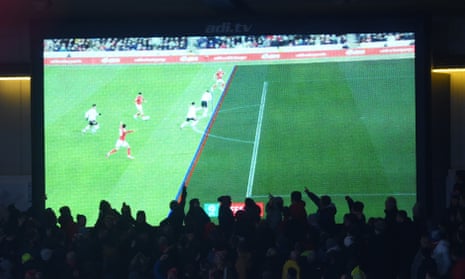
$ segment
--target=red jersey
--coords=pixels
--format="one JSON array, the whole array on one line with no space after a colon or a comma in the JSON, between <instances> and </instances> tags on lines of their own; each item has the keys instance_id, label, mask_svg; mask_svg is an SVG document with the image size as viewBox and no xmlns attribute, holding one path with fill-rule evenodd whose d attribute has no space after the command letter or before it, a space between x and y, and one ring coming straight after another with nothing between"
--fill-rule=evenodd
<instances>
[{"instance_id":1,"label":"red jersey","mask_svg":"<svg viewBox=\"0 0 465 279\"><path fill-rule=\"evenodd\" d=\"M125 140L127 134L132 132L132 130L126 130L126 128L120 127L119 135L119 139L122 141L126 141Z\"/></svg>"},{"instance_id":2,"label":"red jersey","mask_svg":"<svg viewBox=\"0 0 465 279\"><path fill-rule=\"evenodd\" d=\"M220 70L219 69L216 73L216 77L218 80L223 78L224 74L224 71Z\"/></svg>"},{"instance_id":3,"label":"red jersey","mask_svg":"<svg viewBox=\"0 0 465 279\"><path fill-rule=\"evenodd\" d=\"M141 105L142 104L144 100L143 96L139 95L138 95L135 100L135 102L137 105Z\"/></svg>"}]
</instances>

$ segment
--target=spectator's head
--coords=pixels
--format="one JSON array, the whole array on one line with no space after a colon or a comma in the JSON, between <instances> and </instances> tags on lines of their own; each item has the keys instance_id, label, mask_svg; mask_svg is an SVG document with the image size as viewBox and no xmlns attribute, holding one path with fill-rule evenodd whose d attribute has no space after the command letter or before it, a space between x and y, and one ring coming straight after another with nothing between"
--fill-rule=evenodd
<instances>
[{"instance_id":1,"label":"spectator's head","mask_svg":"<svg viewBox=\"0 0 465 279\"><path fill-rule=\"evenodd\" d=\"M139 223L145 223L146 221L146 216L145 211L141 210L139 210L138 212L137 210L136 217L136 221Z\"/></svg>"},{"instance_id":2,"label":"spectator's head","mask_svg":"<svg viewBox=\"0 0 465 279\"><path fill-rule=\"evenodd\" d=\"M128 205L124 202L123 202L121 210L122 215L127 216L131 216L131 209L129 205Z\"/></svg>"},{"instance_id":3,"label":"spectator's head","mask_svg":"<svg viewBox=\"0 0 465 279\"><path fill-rule=\"evenodd\" d=\"M389 211L393 211L397 210L397 201L394 196L390 196L386 198L385 203L385 210Z\"/></svg>"},{"instance_id":4,"label":"spectator's head","mask_svg":"<svg viewBox=\"0 0 465 279\"><path fill-rule=\"evenodd\" d=\"M436 229L432 229L429 236L430 238L431 243L435 244L436 243L443 239L443 232L438 228L434 228Z\"/></svg>"},{"instance_id":5,"label":"spectator's head","mask_svg":"<svg viewBox=\"0 0 465 279\"><path fill-rule=\"evenodd\" d=\"M291 200L292 204L293 202L297 202L302 200L302 193L299 191L294 191L292 192L291 193Z\"/></svg>"},{"instance_id":6,"label":"spectator's head","mask_svg":"<svg viewBox=\"0 0 465 279\"><path fill-rule=\"evenodd\" d=\"M229 207L232 203L231 197L226 195L225 196L221 196L217 199L221 204L221 206L224 206Z\"/></svg>"},{"instance_id":7,"label":"spectator's head","mask_svg":"<svg viewBox=\"0 0 465 279\"><path fill-rule=\"evenodd\" d=\"M67 206L62 206L59 210L61 216L71 216L71 211L69 207Z\"/></svg>"},{"instance_id":8,"label":"spectator's head","mask_svg":"<svg viewBox=\"0 0 465 279\"><path fill-rule=\"evenodd\" d=\"M363 213L364 207L364 206L363 202L359 201L355 201L353 205L353 209L354 213Z\"/></svg>"},{"instance_id":9,"label":"spectator's head","mask_svg":"<svg viewBox=\"0 0 465 279\"><path fill-rule=\"evenodd\" d=\"M327 195L323 195L322 197L321 195L320 202L322 207L326 207L330 205L331 205L332 201L330 197Z\"/></svg>"},{"instance_id":10,"label":"spectator's head","mask_svg":"<svg viewBox=\"0 0 465 279\"><path fill-rule=\"evenodd\" d=\"M178 207L178 205L179 205L177 200L172 200L169 205L170 209L172 210Z\"/></svg>"},{"instance_id":11,"label":"spectator's head","mask_svg":"<svg viewBox=\"0 0 465 279\"><path fill-rule=\"evenodd\" d=\"M276 196L278 197L273 197L272 200L272 204L275 208L282 209L284 205L284 201L282 197Z\"/></svg>"},{"instance_id":12,"label":"spectator's head","mask_svg":"<svg viewBox=\"0 0 465 279\"><path fill-rule=\"evenodd\" d=\"M245 207L251 207L256 205L255 201L251 198L246 198L244 204L245 202Z\"/></svg>"},{"instance_id":13,"label":"spectator's head","mask_svg":"<svg viewBox=\"0 0 465 279\"><path fill-rule=\"evenodd\" d=\"M200 207L200 202L198 198L194 198L192 199L191 199L189 203L190 207Z\"/></svg>"},{"instance_id":14,"label":"spectator's head","mask_svg":"<svg viewBox=\"0 0 465 279\"><path fill-rule=\"evenodd\" d=\"M111 206L109 202L105 200L101 200L99 206L99 210L102 212L108 212L112 210Z\"/></svg>"},{"instance_id":15,"label":"spectator's head","mask_svg":"<svg viewBox=\"0 0 465 279\"><path fill-rule=\"evenodd\" d=\"M86 216L81 214L77 214L76 218L77 220L77 224L81 227L85 227L87 222Z\"/></svg>"},{"instance_id":16,"label":"spectator's head","mask_svg":"<svg viewBox=\"0 0 465 279\"><path fill-rule=\"evenodd\" d=\"M50 208L47 208L45 211L45 218L48 225L52 225L57 223L57 217L54 210Z\"/></svg>"}]
</instances>

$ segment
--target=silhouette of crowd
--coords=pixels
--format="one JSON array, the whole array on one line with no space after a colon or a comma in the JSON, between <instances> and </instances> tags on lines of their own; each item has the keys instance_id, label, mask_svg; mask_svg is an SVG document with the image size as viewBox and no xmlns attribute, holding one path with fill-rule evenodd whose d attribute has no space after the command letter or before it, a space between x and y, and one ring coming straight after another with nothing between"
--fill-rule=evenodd
<instances>
[{"instance_id":1,"label":"silhouette of crowd","mask_svg":"<svg viewBox=\"0 0 465 279\"><path fill-rule=\"evenodd\" d=\"M364 203L346 196L347 208L337 208L329 195L319 195L306 188L301 191L292 191L288 202L283 197L270 195L263 213L252 198L245 198L243 208L235 213L231 210L232 199L228 194L217 198L220 205L218 218L214 223L201 206L201 201L196 197L188 197L187 187L183 188L180 198L169 203L170 214L154 226L148 223L144 211L137 211L134 216L130 206L123 203L119 209L114 208L108 201L102 200L98 206L99 215L94 225L88 227L86 216L78 214L74 216L68 206L62 206L56 214L50 207L41 212L20 212L13 206L4 207L0 212L0 278L53 278L65 279L69 278L188 279L242 279L373 278L377 279L412 278L465 278L465 182L459 176L451 196L451 201L442 219L434 222L426 218L421 207L415 204L410 215L407 211L398 208L395 197L386 197L384 216L366 218L364 214ZM310 201L317 206L316 212L306 212L306 205ZM336 222L335 217L338 210L344 212L343 223Z\"/></svg>"},{"instance_id":2,"label":"silhouette of crowd","mask_svg":"<svg viewBox=\"0 0 465 279\"><path fill-rule=\"evenodd\" d=\"M236 48L250 48L273 47L296 46L329 45L339 44L344 45L348 42L348 34L318 34L300 35L295 34L291 35L264 35L222 36L178 37L155 37L151 38L137 37L111 38L79 38L53 39L45 40L43 49L47 52L64 52L105 51L141 51L164 50L185 50L190 48L203 49ZM357 34L355 43L368 42L378 42L398 40L414 40L414 33L365 33L363 34Z\"/></svg>"}]
</instances>

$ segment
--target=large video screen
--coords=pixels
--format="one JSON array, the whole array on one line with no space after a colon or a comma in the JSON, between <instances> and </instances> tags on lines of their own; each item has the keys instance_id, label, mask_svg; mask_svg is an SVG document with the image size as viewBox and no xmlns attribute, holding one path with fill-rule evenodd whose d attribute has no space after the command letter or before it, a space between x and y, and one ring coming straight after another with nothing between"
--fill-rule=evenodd
<instances>
[{"instance_id":1,"label":"large video screen","mask_svg":"<svg viewBox=\"0 0 465 279\"><path fill-rule=\"evenodd\" d=\"M57 210L66 204L74 214L85 214L92 226L98 215L99 201L106 200L118 211L124 203L130 205L133 212L144 209L149 223L157 225L169 212L169 202L178 198L182 185L188 186L188 200L197 197L212 219L217 215L219 196L230 194L237 210L247 196L264 205L270 194L283 197L286 205L290 204L290 193L295 190L303 191L305 187L319 195L329 195L338 208L338 222L347 211L346 195L365 203L367 217L383 216L384 199L393 195L402 209L410 210L416 200L417 176L415 50L415 32L389 30L375 33L266 33L250 35L167 36L119 37L51 37L43 39L43 114L45 206ZM304 194L308 214L318 209Z\"/></svg>"}]
</instances>

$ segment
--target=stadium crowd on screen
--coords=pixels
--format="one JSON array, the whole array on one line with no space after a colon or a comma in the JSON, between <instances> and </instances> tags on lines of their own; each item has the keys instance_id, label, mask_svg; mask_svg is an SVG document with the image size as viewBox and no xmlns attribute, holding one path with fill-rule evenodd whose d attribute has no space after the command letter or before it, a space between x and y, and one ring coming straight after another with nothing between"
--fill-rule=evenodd
<instances>
[{"instance_id":1,"label":"stadium crowd on screen","mask_svg":"<svg viewBox=\"0 0 465 279\"><path fill-rule=\"evenodd\" d=\"M70 52L79 51L139 51L162 50L184 50L190 47L201 49L232 48L249 48L268 47L324 45L337 44L343 45L348 41L347 34L314 34L310 35L294 35L230 36L172 37L162 37L144 38L140 37L110 38L88 38L50 39L45 41L44 46L44 51L49 52L53 51L58 52L66 51ZM375 34L367 33L365 34L356 34L354 39L357 43L368 42L379 42L393 40L414 40L414 33L377 33Z\"/></svg>"}]
</instances>

